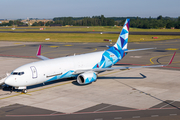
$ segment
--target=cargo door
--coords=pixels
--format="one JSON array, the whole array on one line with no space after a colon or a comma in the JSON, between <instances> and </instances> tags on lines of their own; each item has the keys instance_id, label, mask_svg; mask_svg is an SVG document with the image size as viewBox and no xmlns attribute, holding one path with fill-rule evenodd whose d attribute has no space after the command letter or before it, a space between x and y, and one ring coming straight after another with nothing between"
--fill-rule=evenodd
<instances>
[{"instance_id":1,"label":"cargo door","mask_svg":"<svg viewBox=\"0 0 180 120\"><path fill-rule=\"evenodd\" d=\"M30 68L32 72L32 78L34 79L38 77L37 70L35 66L31 66Z\"/></svg>"}]
</instances>

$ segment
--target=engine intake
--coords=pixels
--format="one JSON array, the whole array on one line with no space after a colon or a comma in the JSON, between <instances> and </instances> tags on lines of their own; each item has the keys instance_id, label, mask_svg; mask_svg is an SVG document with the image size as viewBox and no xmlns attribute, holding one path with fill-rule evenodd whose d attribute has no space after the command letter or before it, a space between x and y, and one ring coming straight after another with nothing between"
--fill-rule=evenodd
<instances>
[{"instance_id":1,"label":"engine intake","mask_svg":"<svg viewBox=\"0 0 180 120\"><path fill-rule=\"evenodd\" d=\"M94 72L85 72L85 73L78 75L77 80L78 83L81 84L88 84L93 82L96 81L97 77L96 73Z\"/></svg>"}]
</instances>

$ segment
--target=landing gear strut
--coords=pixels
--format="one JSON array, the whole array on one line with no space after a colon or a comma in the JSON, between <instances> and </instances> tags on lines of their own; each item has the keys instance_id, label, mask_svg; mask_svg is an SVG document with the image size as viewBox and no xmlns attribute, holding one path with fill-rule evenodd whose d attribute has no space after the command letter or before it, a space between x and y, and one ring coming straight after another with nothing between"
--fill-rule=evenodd
<instances>
[{"instance_id":1,"label":"landing gear strut","mask_svg":"<svg viewBox=\"0 0 180 120\"><path fill-rule=\"evenodd\" d=\"M14 89L14 87L11 87L10 93L11 92L12 93Z\"/></svg>"},{"instance_id":2,"label":"landing gear strut","mask_svg":"<svg viewBox=\"0 0 180 120\"><path fill-rule=\"evenodd\" d=\"M23 93L27 94L25 93L27 93L27 89L23 89L22 92Z\"/></svg>"}]
</instances>

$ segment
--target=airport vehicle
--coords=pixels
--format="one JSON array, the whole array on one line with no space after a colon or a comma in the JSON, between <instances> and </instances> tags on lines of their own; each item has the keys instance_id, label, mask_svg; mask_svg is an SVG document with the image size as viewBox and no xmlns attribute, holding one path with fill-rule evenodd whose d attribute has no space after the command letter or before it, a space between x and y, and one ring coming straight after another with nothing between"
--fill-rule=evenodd
<instances>
[{"instance_id":1,"label":"airport vehicle","mask_svg":"<svg viewBox=\"0 0 180 120\"><path fill-rule=\"evenodd\" d=\"M101 72L106 71L117 69L128 69L132 68L151 67L162 67L167 65L162 65L143 66L139 66L119 67L111 68L112 66L120 60L129 52L143 50L155 49L153 48L148 48L132 50L128 50L127 48L128 42L129 28L130 20L128 19L127 18L121 32L115 45L104 51L90 53L72 56L62 57L60 58L50 59L46 57L41 55L41 44L37 52L37 57L41 58L43 60L41 61L31 63L21 66L13 71L5 80L5 84L15 87L17 89L21 89L25 94L27 91L27 86L43 83L56 80L65 78L76 77L79 84L88 84L93 82L97 80L97 74ZM171 60L168 65L171 64L172 60L173 60L175 53L174 54Z\"/></svg>"}]
</instances>

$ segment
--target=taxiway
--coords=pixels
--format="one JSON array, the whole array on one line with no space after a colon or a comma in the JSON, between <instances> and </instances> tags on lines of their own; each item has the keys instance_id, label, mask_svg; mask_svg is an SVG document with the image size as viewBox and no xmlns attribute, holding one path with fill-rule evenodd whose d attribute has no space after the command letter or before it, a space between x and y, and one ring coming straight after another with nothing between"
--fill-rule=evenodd
<instances>
[{"instance_id":1,"label":"taxiway","mask_svg":"<svg viewBox=\"0 0 180 120\"><path fill-rule=\"evenodd\" d=\"M91 120L110 120L125 119L129 120L132 119L147 120L156 119L160 120L169 119L180 119L180 80L179 82L180 74L180 55L180 40L168 40L168 41L133 43L129 43L128 48L133 49L152 47L157 47L157 49L145 51L141 51L128 53L129 54L114 66L139 65L167 64L175 50L177 53L171 66L163 68L142 68L126 70L117 70L100 73L97 81L88 85L78 85L75 79L67 79L46 83L45 85L41 84L28 87L28 94L23 94L19 91L14 91L11 93L9 89L0 88L0 119L6 120L13 119L53 119L73 119L78 120L82 119ZM4 76L6 72L10 72L17 67L26 63L38 61L35 55L39 44L42 44L42 51L43 55L52 58L97 51L108 49L105 46L110 43L46 43L0 42L0 76Z\"/></svg>"}]
</instances>

